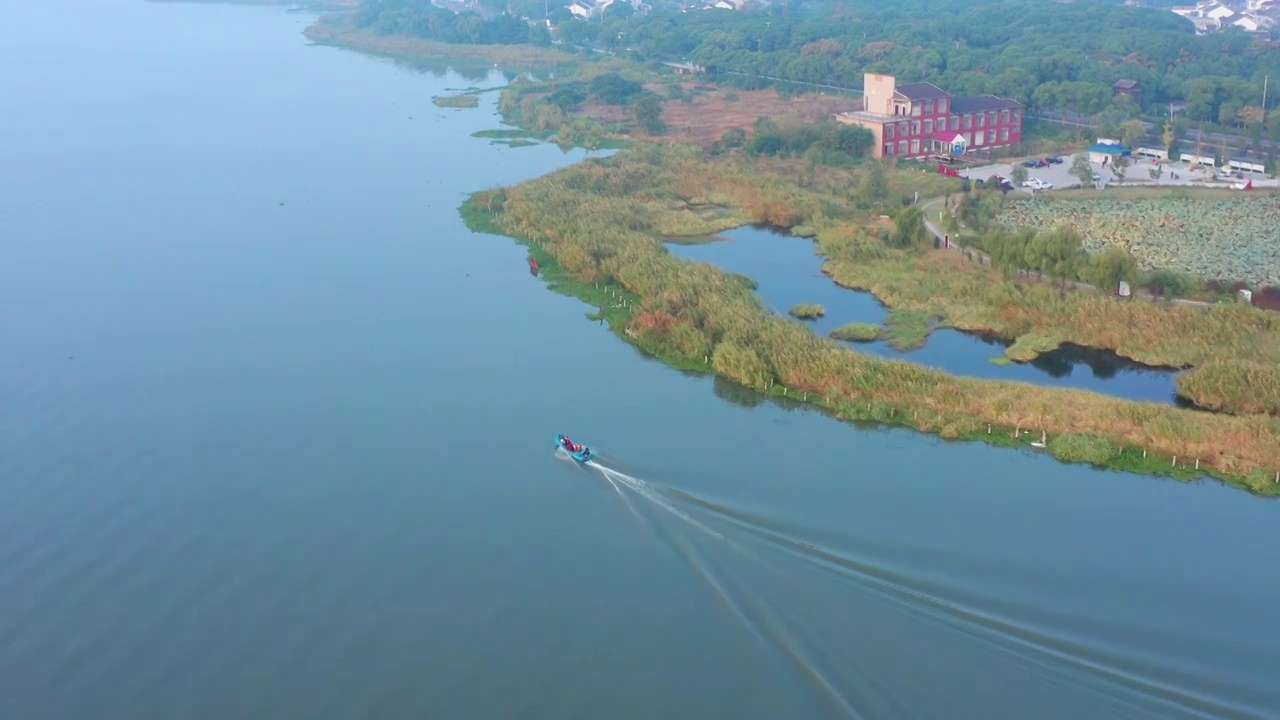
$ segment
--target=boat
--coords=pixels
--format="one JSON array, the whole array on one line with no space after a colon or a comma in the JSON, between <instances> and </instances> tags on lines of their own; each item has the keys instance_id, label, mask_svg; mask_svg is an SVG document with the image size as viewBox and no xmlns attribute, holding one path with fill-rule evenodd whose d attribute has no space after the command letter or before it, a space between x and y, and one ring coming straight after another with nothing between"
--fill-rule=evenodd
<instances>
[{"instance_id":1,"label":"boat","mask_svg":"<svg viewBox=\"0 0 1280 720\"><path fill-rule=\"evenodd\" d=\"M567 436L563 434L557 434L555 437L556 446L566 452L575 460L581 463L585 463L593 458L592 451L587 447L580 444L576 444Z\"/></svg>"}]
</instances>

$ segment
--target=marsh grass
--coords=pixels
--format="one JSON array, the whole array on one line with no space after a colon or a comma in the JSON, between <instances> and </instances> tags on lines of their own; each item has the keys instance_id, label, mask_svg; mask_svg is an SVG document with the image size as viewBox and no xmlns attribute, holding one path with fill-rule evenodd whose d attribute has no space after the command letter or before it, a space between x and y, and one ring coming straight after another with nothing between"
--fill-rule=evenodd
<instances>
[{"instance_id":1,"label":"marsh grass","mask_svg":"<svg viewBox=\"0 0 1280 720\"><path fill-rule=\"evenodd\" d=\"M1216 380L1202 384L1194 376L1186 380L1186 395L1203 407L1236 413L1260 412L1259 407L1280 408L1280 373L1268 373L1259 368L1280 367L1280 314L1236 303L1209 306L1112 297L1085 291L1063 291L1052 283L1008 281L992 268L946 250L916 251L891 249L876 245L872 236L855 228L837 226L818 235L819 251L828 257L822 268L838 285L869 292L890 308L922 312L936 318L938 326L993 335L1009 341L1030 336L1007 351L1009 357L1024 362L1049 349L1050 340L1115 351L1119 355L1152 367L1195 368ZM1224 361L1247 365L1210 376L1211 367Z\"/></svg>"},{"instance_id":2,"label":"marsh grass","mask_svg":"<svg viewBox=\"0 0 1280 720\"><path fill-rule=\"evenodd\" d=\"M1228 360L1205 365L1180 374L1176 381L1177 392L1200 407L1212 410L1239 413L1267 413L1280 416L1280 366L1270 363Z\"/></svg>"},{"instance_id":3,"label":"marsh grass","mask_svg":"<svg viewBox=\"0 0 1280 720\"><path fill-rule=\"evenodd\" d=\"M1038 335L1034 333L1027 333L1017 338L1015 342L1005 350L1005 355L1011 360L1017 362L1031 362L1042 355L1056 350L1061 346L1063 341L1058 337Z\"/></svg>"},{"instance_id":4,"label":"marsh grass","mask_svg":"<svg viewBox=\"0 0 1280 720\"><path fill-rule=\"evenodd\" d=\"M825 231L857 220L856 213L822 195L730 159L710 159L696 149L642 146L611 158L589 160L512 188L476 193L462 210L472 228L514 236L529 246L553 288L595 304L612 330L648 353L682 369L714 373L753 389L822 407L839 418L902 425L952 438L1025 446L1012 430L1085 437L1120 449L1105 464L1120 469L1189 478L1208 473L1259 493L1280 494L1270 477L1280 469L1280 420L1263 415L1231 416L1102 396L1084 391L958 377L910 363L865 355L789 319L770 314L757 299L749 281L701 263L684 262L664 250L661 228L683 223L687 204L710 203L726 206L749 220L785 227L811 223L829 241L840 234ZM953 323L994 324L1015 338L1034 329L1037 316L1016 297L1027 291L966 270L941 280L931 252L909 258L845 234L846 249L886 254L888 270L869 274L863 279L877 287L888 278L932 288L937 297L913 288L880 288L923 318L938 315ZM1111 343L1127 347L1126 333L1144 332L1118 318L1160 318L1171 309L1097 297L1083 300L1051 294L1044 309L1053 324L1081 321L1094 333L1114 332ZM1073 441L1057 443L1063 457L1096 457ZM1165 340L1172 348L1187 342L1185 337ZM1254 315L1240 315L1247 324L1257 322ZM1207 332L1199 323L1187 334Z\"/></svg>"},{"instance_id":5,"label":"marsh grass","mask_svg":"<svg viewBox=\"0 0 1280 720\"><path fill-rule=\"evenodd\" d=\"M472 94L456 94L458 95L440 96L432 96L432 103L438 107L447 108L477 108L479 105L479 96Z\"/></svg>"},{"instance_id":6,"label":"marsh grass","mask_svg":"<svg viewBox=\"0 0 1280 720\"><path fill-rule=\"evenodd\" d=\"M933 324L933 320L929 314L923 311L900 308L891 308L886 316L886 330L884 335L889 344L898 350L907 351L922 347L931 333Z\"/></svg>"},{"instance_id":7,"label":"marsh grass","mask_svg":"<svg viewBox=\"0 0 1280 720\"><path fill-rule=\"evenodd\" d=\"M433 58L453 60L469 60L496 63L509 67L561 67L575 62L575 56L555 48L526 45L465 45L394 35L381 35L372 31L355 28L347 18L335 16L321 19L304 29L304 35L316 44L337 46L375 55L409 58Z\"/></svg>"},{"instance_id":8,"label":"marsh grass","mask_svg":"<svg viewBox=\"0 0 1280 720\"><path fill-rule=\"evenodd\" d=\"M830 337L839 340L855 342L869 342L879 339L882 333L882 328L877 325L857 322L853 322L838 327L830 332Z\"/></svg>"},{"instance_id":9,"label":"marsh grass","mask_svg":"<svg viewBox=\"0 0 1280 720\"><path fill-rule=\"evenodd\" d=\"M497 128L477 131L472 133L470 137L493 139L505 139L510 140L527 138L535 136L529 131L521 128Z\"/></svg>"},{"instance_id":10,"label":"marsh grass","mask_svg":"<svg viewBox=\"0 0 1280 720\"><path fill-rule=\"evenodd\" d=\"M825 315L825 310L821 305L815 304L807 304L803 303L794 305L789 310L789 314L799 319L806 320L821 318Z\"/></svg>"}]
</instances>

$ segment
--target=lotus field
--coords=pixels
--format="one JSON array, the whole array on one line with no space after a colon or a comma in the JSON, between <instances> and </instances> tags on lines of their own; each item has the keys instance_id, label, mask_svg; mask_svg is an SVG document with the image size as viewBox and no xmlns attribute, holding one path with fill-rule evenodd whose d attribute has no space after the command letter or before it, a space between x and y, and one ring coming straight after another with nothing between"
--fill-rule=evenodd
<instances>
[{"instance_id":1,"label":"lotus field","mask_svg":"<svg viewBox=\"0 0 1280 720\"><path fill-rule=\"evenodd\" d=\"M1077 199L1039 197L1009 201L999 219L1003 224L1041 229L1065 225L1079 232L1086 250L1093 253L1114 245L1127 248L1142 269L1171 269L1211 279L1246 282L1259 286L1280 286L1280 200L1265 195L1242 195L1238 197L1200 198L1183 196Z\"/></svg>"}]
</instances>

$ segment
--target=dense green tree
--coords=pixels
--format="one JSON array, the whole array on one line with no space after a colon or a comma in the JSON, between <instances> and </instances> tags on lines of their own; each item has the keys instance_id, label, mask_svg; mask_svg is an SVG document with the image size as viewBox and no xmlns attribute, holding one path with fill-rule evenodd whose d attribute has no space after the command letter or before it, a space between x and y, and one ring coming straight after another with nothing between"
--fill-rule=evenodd
<instances>
[{"instance_id":1,"label":"dense green tree","mask_svg":"<svg viewBox=\"0 0 1280 720\"><path fill-rule=\"evenodd\" d=\"M1191 22L1160 8L1129 7L1096 2L1045 3L1034 0L919 0L908 7L865 0L809 0L803 12L772 10L759 12L720 13L659 10L607 27L600 36L610 48L631 48L650 57L686 57L707 67L809 82L859 87L865 70L893 73L904 81L931 81L955 94L994 93L1040 107L1100 113L1118 104L1111 95L1111 83L1123 77L1142 82L1144 102L1157 104L1186 98L1190 118L1218 120L1224 102L1239 108L1258 103L1264 74L1280 78L1280 48L1234 29L1198 37ZM1136 115L1136 108L1125 110L1120 99L1115 125Z\"/></svg>"},{"instance_id":2,"label":"dense green tree","mask_svg":"<svg viewBox=\"0 0 1280 720\"><path fill-rule=\"evenodd\" d=\"M1138 275L1137 264L1131 254L1123 248L1114 246L1090 257L1081 270L1081 278L1093 286L1108 292L1115 292L1120 282L1134 283Z\"/></svg>"},{"instance_id":3,"label":"dense green tree","mask_svg":"<svg viewBox=\"0 0 1280 720\"><path fill-rule=\"evenodd\" d=\"M1027 181L1028 177L1028 171L1022 164L1013 165L1010 176L1016 186L1021 187L1023 183Z\"/></svg>"},{"instance_id":4,"label":"dense green tree","mask_svg":"<svg viewBox=\"0 0 1280 720\"><path fill-rule=\"evenodd\" d=\"M656 94L646 93L632 103L632 109L636 123L644 132L650 135L660 135L666 131L667 127L662 117L662 101Z\"/></svg>"},{"instance_id":5,"label":"dense green tree","mask_svg":"<svg viewBox=\"0 0 1280 720\"><path fill-rule=\"evenodd\" d=\"M1093 186L1094 182L1093 178L1094 172L1092 165L1087 155L1083 154L1078 154L1073 160L1070 170L1070 174L1079 180L1082 187L1089 187Z\"/></svg>"}]
</instances>

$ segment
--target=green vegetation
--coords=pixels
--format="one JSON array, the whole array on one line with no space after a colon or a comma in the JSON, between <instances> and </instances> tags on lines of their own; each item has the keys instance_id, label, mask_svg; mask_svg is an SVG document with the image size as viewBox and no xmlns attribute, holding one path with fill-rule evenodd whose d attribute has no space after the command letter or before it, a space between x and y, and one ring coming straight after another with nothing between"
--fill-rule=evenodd
<instances>
[{"instance_id":1,"label":"green vegetation","mask_svg":"<svg viewBox=\"0 0 1280 720\"><path fill-rule=\"evenodd\" d=\"M1105 439L1081 435L1068 434L1056 436L1047 442L1046 449L1055 457L1066 462L1083 462L1102 467L1110 465L1121 453L1121 449Z\"/></svg>"},{"instance_id":2,"label":"green vegetation","mask_svg":"<svg viewBox=\"0 0 1280 720\"><path fill-rule=\"evenodd\" d=\"M872 324L855 322L843 325L830 332L830 337L839 340L857 342L868 342L876 340L881 336L882 327Z\"/></svg>"},{"instance_id":3,"label":"green vegetation","mask_svg":"<svg viewBox=\"0 0 1280 720\"><path fill-rule=\"evenodd\" d=\"M862 157L875 141L871 132L861 127L839 123L829 119L823 119L816 123L804 123L794 120L777 120L763 116L756 121L750 141L745 144L747 151L754 154L773 155L792 155L815 154L829 156L833 154L854 158Z\"/></svg>"},{"instance_id":4,"label":"green vegetation","mask_svg":"<svg viewBox=\"0 0 1280 720\"><path fill-rule=\"evenodd\" d=\"M354 26L350 14L324 16L304 30L304 35L314 43L335 46L387 57L421 69L425 64L441 71L448 69L474 71L479 64L477 79L481 79L489 72L491 63L500 63L508 67L559 67L571 62L575 57L555 47L525 44L459 44L407 35L387 35ZM431 65L426 59L448 60L447 64Z\"/></svg>"},{"instance_id":5,"label":"green vegetation","mask_svg":"<svg viewBox=\"0 0 1280 720\"><path fill-rule=\"evenodd\" d=\"M380 35L399 35L458 44L530 44L547 46L551 45L551 36L545 25L530 24L514 16L503 13L487 19L474 12L458 13L417 0L364 0L352 16L351 22L355 28L370 31Z\"/></svg>"},{"instance_id":6,"label":"green vegetation","mask_svg":"<svg viewBox=\"0 0 1280 720\"><path fill-rule=\"evenodd\" d=\"M518 128L502 128L498 129L490 129L482 130L472 133L471 136L478 138L501 139L509 140L522 139L530 137L528 131Z\"/></svg>"},{"instance_id":7,"label":"green vegetation","mask_svg":"<svg viewBox=\"0 0 1280 720\"><path fill-rule=\"evenodd\" d=\"M887 329L884 334L889 344L899 350L907 351L915 349L924 345L933 328L934 320L928 313L917 310L902 308L891 308L886 316L886 323Z\"/></svg>"},{"instance_id":8,"label":"green vegetation","mask_svg":"<svg viewBox=\"0 0 1280 720\"><path fill-rule=\"evenodd\" d=\"M479 97L473 94L459 94L461 95L443 96L433 96L432 103L439 107L452 108L475 108L479 106Z\"/></svg>"},{"instance_id":9,"label":"green vegetation","mask_svg":"<svg viewBox=\"0 0 1280 720\"><path fill-rule=\"evenodd\" d=\"M936 325L1020 340L1009 356L1024 361L1036 356L1020 354L1043 346L1034 337L1111 350L1146 365L1207 368L1223 361L1242 361L1280 367L1280 314L1234 303L1204 306L1123 299L1091 291L1075 290L1050 278L1038 283L1034 271L1013 272L1014 283L993 266L968 260L954 252L875 247L869 240L832 242L837 230L819 233L819 250L829 258L822 269L840 285L869 292L896 311L912 310L937 319ZM1204 406L1237 412L1251 412L1258 400L1246 385L1218 385L1221 393L1234 389L1234 395L1223 394ZM1097 260L1082 255L1063 264L1087 261L1090 268ZM1036 237L1024 231L1013 236Z\"/></svg>"},{"instance_id":10,"label":"green vegetation","mask_svg":"<svg viewBox=\"0 0 1280 720\"><path fill-rule=\"evenodd\" d=\"M626 124L621 122L606 124L594 119L590 113L583 110L589 106L619 106L629 109L633 128L638 128L648 135L659 135L666 131L662 116L663 103L660 96L644 88L637 78L644 76L634 65L618 60L603 60L568 72L553 81L538 83L521 76L500 94L498 109L506 121L518 125L535 134L554 134L558 144L600 149L625 137ZM607 114L616 118L616 113L610 110Z\"/></svg>"},{"instance_id":11,"label":"green vegetation","mask_svg":"<svg viewBox=\"0 0 1280 720\"><path fill-rule=\"evenodd\" d=\"M1180 375L1177 380L1178 393L1201 407L1212 410L1241 413L1269 413L1280 417L1280 365L1248 361L1228 360L1195 368Z\"/></svg>"},{"instance_id":12,"label":"green vegetation","mask_svg":"<svg viewBox=\"0 0 1280 720\"><path fill-rule=\"evenodd\" d=\"M1193 460L1235 483L1263 493L1280 492L1269 476L1280 467L1280 419L1263 416L1231 416L1120 400L1083 392L956 377L911 364L863 355L838 342L816 336L803 325L770 315L754 296L750 282L704 264L684 262L664 251L662 240L669 227L701 225L703 235L728 226L728 218L696 221L687 208L712 198L742 220L785 226L809 224L819 229L818 241L833 258L828 264L849 262L848 257L881 257L874 266L929 263L955 253L890 248L862 227L865 212L833 201L839 185L804 190L741 159L710 158L694 148L644 146L607 159L590 160L513 188L477 193L464 210L472 227L511 234L528 244L558 289L598 305L612 328L634 344L680 368L710 371L751 387L819 405L843 418L902 424L954 438L973 438L1007 445L1014 427L1103 441L1119 449L1106 463L1115 468L1190 476ZM1079 293L1063 296L1056 287L1036 283L1020 290L1000 280L989 267L969 263L977 272L957 274L984 287L983 308L993 284L1007 295L1026 291L1049 298L1084 297L1105 328L1120 327L1108 306L1171 315L1176 309ZM1228 307L1227 312L1249 312L1233 319L1255 321L1259 311ZM943 293L932 300L947 308L954 300ZM890 185L900 182L897 172L885 176ZM948 313L917 308L926 317ZM906 285L920 285L922 276L916 273ZM1064 305L1049 302L1050 315ZM1019 321L1016 305L1009 320Z\"/></svg>"},{"instance_id":13,"label":"green vegetation","mask_svg":"<svg viewBox=\"0 0 1280 720\"><path fill-rule=\"evenodd\" d=\"M796 318L804 320L822 318L825 314L825 310L821 305L815 304L798 304L790 307L789 314Z\"/></svg>"},{"instance_id":14,"label":"green vegetation","mask_svg":"<svg viewBox=\"0 0 1280 720\"><path fill-rule=\"evenodd\" d=\"M1164 190L1140 196L1112 193L1105 197L1075 199L1074 194L1009 201L998 221L1014 227L1037 227L1066 226L1082 237L1085 251L1098 252L1111 247L1125 248L1143 269L1167 269L1220 280L1243 280L1254 284L1280 286L1280 256L1275 253L1276 230L1280 227L1280 204L1272 197L1241 192L1231 197L1203 197L1191 191Z\"/></svg>"},{"instance_id":15,"label":"green vegetation","mask_svg":"<svg viewBox=\"0 0 1280 720\"><path fill-rule=\"evenodd\" d=\"M1122 77L1142 82L1144 102L1156 107L1173 100L1186 100L1189 119L1258 125L1262 75L1280 76L1280 48L1234 29L1197 37L1191 22L1162 9L1095 3L1044 3L1031 0L921 0L908 6L856 0L810 0L801 8L777 3L766 11L730 13L682 13L668 9L614 22L580 23L574 34L616 50L631 48L647 57L686 57L706 67L806 82L840 85L859 84L864 70L892 74L906 81L930 81L957 95L988 93L1015 98L1031 107L1098 113L1116 107L1110 85ZM726 82L761 83L754 77L728 77ZM1124 114L1111 123L1119 126Z\"/></svg>"},{"instance_id":16,"label":"green vegetation","mask_svg":"<svg viewBox=\"0 0 1280 720\"><path fill-rule=\"evenodd\" d=\"M1028 333L1017 338L1015 342L1006 349L1005 354L1009 359L1018 362L1029 362L1044 354L1057 350L1062 345L1062 339L1055 337L1045 337L1032 333Z\"/></svg>"}]
</instances>

